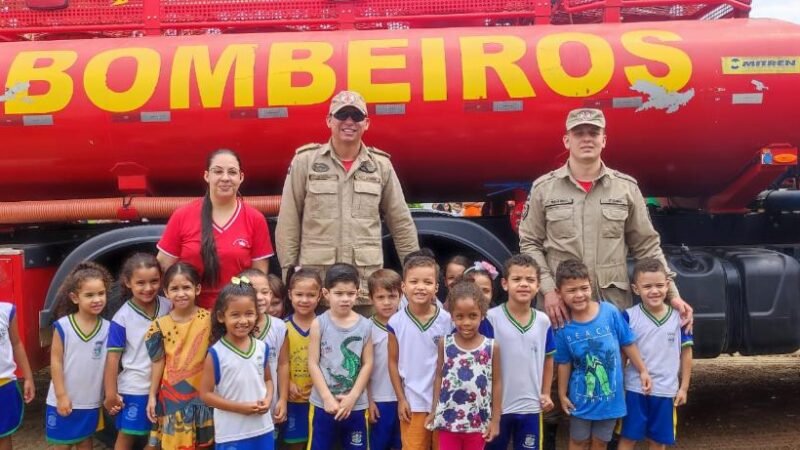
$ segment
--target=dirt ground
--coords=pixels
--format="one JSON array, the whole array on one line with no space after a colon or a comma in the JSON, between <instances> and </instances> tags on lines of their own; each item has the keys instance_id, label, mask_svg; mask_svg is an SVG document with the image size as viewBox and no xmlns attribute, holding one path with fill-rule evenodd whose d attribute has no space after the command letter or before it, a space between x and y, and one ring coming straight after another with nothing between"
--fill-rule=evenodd
<instances>
[{"instance_id":1,"label":"dirt ground","mask_svg":"<svg viewBox=\"0 0 800 450\"><path fill-rule=\"evenodd\" d=\"M800 352L794 355L753 357L725 356L710 360L696 360L693 380L689 396L689 404L679 409L678 449L800 449ZM46 448L43 437L44 400L49 380L45 370L37 375L37 399L26 410L26 417L22 428L14 437L14 449L19 450L38 450ZM97 442L95 448L106 448Z\"/></svg>"}]
</instances>

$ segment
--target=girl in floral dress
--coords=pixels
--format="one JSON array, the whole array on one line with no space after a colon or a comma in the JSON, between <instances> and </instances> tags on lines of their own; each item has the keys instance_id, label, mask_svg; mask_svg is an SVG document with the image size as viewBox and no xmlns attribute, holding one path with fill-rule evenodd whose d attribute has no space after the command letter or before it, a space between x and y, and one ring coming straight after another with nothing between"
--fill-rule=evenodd
<instances>
[{"instance_id":1,"label":"girl in floral dress","mask_svg":"<svg viewBox=\"0 0 800 450\"><path fill-rule=\"evenodd\" d=\"M149 445L166 450L185 450L212 447L214 442L213 419L211 409L202 402L198 390L202 376L203 366L209 345L211 329L210 312L196 305L195 301L200 291L200 277L194 267L181 261L168 268L164 275L163 282L168 299L172 302L173 308L169 314L154 320L145 337L146 346L153 365L147 411L148 418L157 425L151 433Z\"/></svg>"},{"instance_id":2,"label":"girl in floral dress","mask_svg":"<svg viewBox=\"0 0 800 450\"><path fill-rule=\"evenodd\" d=\"M439 341L438 368L434 389L432 411L426 421L426 426L438 431L439 450L481 450L487 442L498 436L501 411L502 390L500 368L500 352L493 339L483 336L479 331L479 326L486 313L486 303L480 290L474 282L462 281L455 284L449 292L448 299L456 332Z\"/></svg>"}]
</instances>

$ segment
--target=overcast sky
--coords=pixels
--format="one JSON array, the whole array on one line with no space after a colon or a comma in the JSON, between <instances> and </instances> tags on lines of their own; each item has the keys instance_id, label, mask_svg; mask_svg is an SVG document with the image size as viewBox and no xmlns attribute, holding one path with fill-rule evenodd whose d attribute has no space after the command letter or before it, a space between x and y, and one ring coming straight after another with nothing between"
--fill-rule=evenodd
<instances>
[{"instance_id":1,"label":"overcast sky","mask_svg":"<svg viewBox=\"0 0 800 450\"><path fill-rule=\"evenodd\" d=\"M800 0L752 0L750 17L763 17L778 18L800 24Z\"/></svg>"}]
</instances>

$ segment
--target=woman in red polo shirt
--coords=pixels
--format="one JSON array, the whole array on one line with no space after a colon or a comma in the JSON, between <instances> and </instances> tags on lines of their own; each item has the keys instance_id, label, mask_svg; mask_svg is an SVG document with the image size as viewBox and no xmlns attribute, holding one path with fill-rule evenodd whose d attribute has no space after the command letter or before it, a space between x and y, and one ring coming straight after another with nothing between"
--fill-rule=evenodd
<instances>
[{"instance_id":1,"label":"woman in red polo shirt","mask_svg":"<svg viewBox=\"0 0 800 450\"><path fill-rule=\"evenodd\" d=\"M157 256L163 270L180 260L196 266L202 277L202 289L198 303L203 308L212 309L218 293L222 286L234 276L248 268L256 268L268 273L268 258L274 253L265 217L258 211L244 203L237 193L244 178L239 157L232 150L222 149L209 154L204 179L209 184L205 196L178 209L170 217L163 235L157 245L159 252Z\"/></svg>"}]
</instances>

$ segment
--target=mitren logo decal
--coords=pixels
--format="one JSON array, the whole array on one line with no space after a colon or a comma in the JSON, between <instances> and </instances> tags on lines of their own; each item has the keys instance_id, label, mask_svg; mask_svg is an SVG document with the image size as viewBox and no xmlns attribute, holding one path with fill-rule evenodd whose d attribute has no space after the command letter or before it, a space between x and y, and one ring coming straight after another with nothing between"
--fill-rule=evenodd
<instances>
[{"instance_id":1,"label":"mitren logo decal","mask_svg":"<svg viewBox=\"0 0 800 450\"><path fill-rule=\"evenodd\" d=\"M735 56L731 57L722 57L722 70L724 74L800 74L800 56Z\"/></svg>"}]
</instances>

